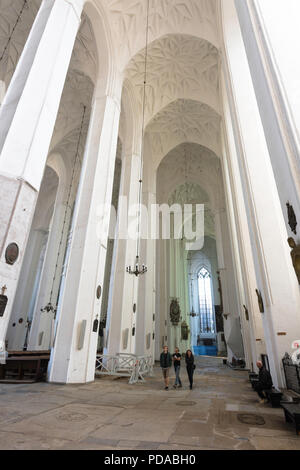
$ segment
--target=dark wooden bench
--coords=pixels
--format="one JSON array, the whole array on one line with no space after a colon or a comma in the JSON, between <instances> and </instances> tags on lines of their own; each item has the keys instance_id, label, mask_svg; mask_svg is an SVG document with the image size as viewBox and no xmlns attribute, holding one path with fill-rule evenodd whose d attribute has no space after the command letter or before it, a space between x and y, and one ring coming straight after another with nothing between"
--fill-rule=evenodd
<instances>
[{"instance_id":1,"label":"dark wooden bench","mask_svg":"<svg viewBox=\"0 0 300 470\"><path fill-rule=\"evenodd\" d=\"M294 422L296 429L296 434L300 436L300 403L282 402L281 403L281 407L283 408L285 416L285 420L290 423Z\"/></svg>"},{"instance_id":2,"label":"dark wooden bench","mask_svg":"<svg viewBox=\"0 0 300 470\"><path fill-rule=\"evenodd\" d=\"M273 408L276 408L281 406L282 396L283 398L283 393L273 387L272 389L263 390L268 400L271 404Z\"/></svg>"},{"instance_id":3,"label":"dark wooden bench","mask_svg":"<svg viewBox=\"0 0 300 470\"><path fill-rule=\"evenodd\" d=\"M255 390L255 386L259 383L259 379L257 378L252 378L250 381L253 389Z\"/></svg>"},{"instance_id":4,"label":"dark wooden bench","mask_svg":"<svg viewBox=\"0 0 300 470\"><path fill-rule=\"evenodd\" d=\"M253 372L249 372L249 381L251 382L252 379L258 379L258 374Z\"/></svg>"},{"instance_id":5,"label":"dark wooden bench","mask_svg":"<svg viewBox=\"0 0 300 470\"><path fill-rule=\"evenodd\" d=\"M0 364L0 382L5 383L13 382L11 383L25 382L35 382L43 380L46 376L48 364L50 357L50 353L41 354L42 351L36 351L32 352L15 352L9 352L6 360L6 364Z\"/></svg>"}]
</instances>

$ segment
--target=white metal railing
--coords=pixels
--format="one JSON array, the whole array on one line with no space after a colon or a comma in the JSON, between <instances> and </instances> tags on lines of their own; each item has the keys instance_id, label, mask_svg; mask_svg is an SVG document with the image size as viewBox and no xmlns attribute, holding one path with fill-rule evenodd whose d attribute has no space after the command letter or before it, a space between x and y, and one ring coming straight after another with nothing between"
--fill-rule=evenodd
<instances>
[{"instance_id":1,"label":"white metal railing","mask_svg":"<svg viewBox=\"0 0 300 470\"><path fill-rule=\"evenodd\" d=\"M148 375L153 376L153 371L152 356L138 356L133 354L119 353L114 356L101 354L96 356L96 367L95 374L96 376L103 375L107 375L123 377L129 377L129 384L145 381L144 377Z\"/></svg>"}]
</instances>

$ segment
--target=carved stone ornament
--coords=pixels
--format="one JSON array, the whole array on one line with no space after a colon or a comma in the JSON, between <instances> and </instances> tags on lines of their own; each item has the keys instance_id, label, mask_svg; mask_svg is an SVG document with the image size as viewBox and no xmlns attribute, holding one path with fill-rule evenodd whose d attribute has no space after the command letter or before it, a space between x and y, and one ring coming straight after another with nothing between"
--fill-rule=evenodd
<instances>
[{"instance_id":1,"label":"carved stone ornament","mask_svg":"<svg viewBox=\"0 0 300 470\"><path fill-rule=\"evenodd\" d=\"M291 249L292 247L291 256L293 265L295 272L297 276L298 282L300 285L300 245L297 245L294 239L289 237L288 242L289 245Z\"/></svg>"},{"instance_id":2,"label":"carved stone ornament","mask_svg":"<svg viewBox=\"0 0 300 470\"><path fill-rule=\"evenodd\" d=\"M288 203L285 205L287 206L288 218L288 222L291 229L294 234L297 234L296 228L297 226L297 219L294 211L293 206Z\"/></svg>"},{"instance_id":3,"label":"carved stone ornament","mask_svg":"<svg viewBox=\"0 0 300 470\"><path fill-rule=\"evenodd\" d=\"M173 299L171 302L170 309L170 315L171 323L175 326L177 326L180 320L180 307L177 299Z\"/></svg>"},{"instance_id":4,"label":"carved stone ornament","mask_svg":"<svg viewBox=\"0 0 300 470\"><path fill-rule=\"evenodd\" d=\"M249 312L246 306L244 304L243 306L245 313L246 321L249 321Z\"/></svg>"},{"instance_id":5,"label":"carved stone ornament","mask_svg":"<svg viewBox=\"0 0 300 470\"><path fill-rule=\"evenodd\" d=\"M258 303L260 312L263 313L264 313L264 305L262 296L260 290L259 292L257 288L256 290L256 292L258 299Z\"/></svg>"},{"instance_id":6,"label":"carved stone ornament","mask_svg":"<svg viewBox=\"0 0 300 470\"><path fill-rule=\"evenodd\" d=\"M2 294L0 296L0 317L3 317L4 315L5 310L7 305L8 299L8 297L6 295Z\"/></svg>"},{"instance_id":7,"label":"carved stone ornament","mask_svg":"<svg viewBox=\"0 0 300 470\"><path fill-rule=\"evenodd\" d=\"M99 322L97 318L96 318L93 323L93 332L97 332L96 333L98 332L98 328Z\"/></svg>"},{"instance_id":8,"label":"carved stone ornament","mask_svg":"<svg viewBox=\"0 0 300 470\"><path fill-rule=\"evenodd\" d=\"M97 299L100 299L101 295L102 289L100 285L98 285L96 291L96 295Z\"/></svg>"},{"instance_id":9,"label":"carved stone ornament","mask_svg":"<svg viewBox=\"0 0 300 470\"><path fill-rule=\"evenodd\" d=\"M19 248L17 244L15 243L10 243L7 247L5 253L5 259L7 264L12 265L16 262L19 256Z\"/></svg>"},{"instance_id":10,"label":"carved stone ornament","mask_svg":"<svg viewBox=\"0 0 300 470\"><path fill-rule=\"evenodd\" d=\"M187 323L184 321L181 325L181 336L182 340L188 340L189 336L189 329Z\"/></svg>"}]
</instances>

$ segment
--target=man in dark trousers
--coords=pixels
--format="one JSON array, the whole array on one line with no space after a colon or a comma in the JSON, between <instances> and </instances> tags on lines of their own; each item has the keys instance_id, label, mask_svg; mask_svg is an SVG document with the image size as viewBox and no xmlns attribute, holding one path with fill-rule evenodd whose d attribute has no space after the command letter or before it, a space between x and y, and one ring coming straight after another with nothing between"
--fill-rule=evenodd
<instances>
[{"instance_id":1,"label":"man in dark trousers","mask_svg":"<svg viewBox=\"0 0 300 470\"><path fill-rule=\"evenodd\" d=\"M171 355L168 351L168 347L166 346L164 346L163 351L160 356L160 365L162 369L164 379L165 383L165 390L168 390L169 384L169 372L170 368L172 365L172 359Z\"/></svg>"},{"instance_id":2,"label":"man in dark trousers","mask_svg":"<svg viewBox=\"0 0 300 470\"><path fill-rule=\"evenodd\" d=\"M266 397L263 392L263 390L267 390L272 389L273 384L271 375L269 371L264 367L262 362L258 360L257 365L259 372L258 382L255 386L255 390L258 394L260 398L260 403L264 403L266 399Z\"/></svg>"},{"instance_id":3,"label":"man in dark trousers","mask_svg":"<svg viewBox=\"0 0 300 470\"><path fill-rule=\"evenodd\" d=\"M176 388L177 386L181 388L182 387L182 383L180 377L181 358L182 357L180 353L179 352L179 348L176 347L175 349L175 353L173 355L174 366L175 374L175 383L173 387Z\"/></svg>"}]
</instances>

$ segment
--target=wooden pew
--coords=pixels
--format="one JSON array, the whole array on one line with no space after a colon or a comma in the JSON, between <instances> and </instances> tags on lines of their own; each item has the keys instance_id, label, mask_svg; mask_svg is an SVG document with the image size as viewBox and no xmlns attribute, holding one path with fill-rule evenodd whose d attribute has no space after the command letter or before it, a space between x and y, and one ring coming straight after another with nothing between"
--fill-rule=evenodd
<instances>
[{"instance_id":1,"label":"wooden pew","mask_svg":"<svg viewBox=\"0 0 300 470\"><path fill-rule=\"evenodd\" d=\"M47 368L50 357L50 351L9 351L8 356L6 360L6 364L0 364L0 383L31 383L43 380L46 376Z\"/></svg>"},{"instance_id":2,"label":"wooden pew","mask_svg":"<svg viewBox=\"0 0 300 470\"><path fill-rule=\"evenodd\" d=\"M282 402L281 403L281 407L283 408L285 416L286 422L290 422L290 423L294 422L296 430L296 434L300 436L300 403Z\"/></svg>"},{"instance_id":3,"label":"wooden pew","mask_svg":"<svg viewBox=\"0 0 300 470\"><path fill-rule=\"evenodd\" d=\"M272 389L264 390L263 391L265 394L268 400L271 404L273 408L276 408L281 406L282 396L283 398L283 393L273 387Z\"/></svg>"}]
</instances>

